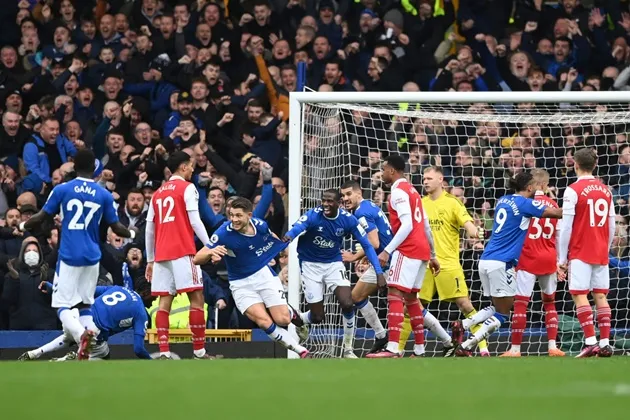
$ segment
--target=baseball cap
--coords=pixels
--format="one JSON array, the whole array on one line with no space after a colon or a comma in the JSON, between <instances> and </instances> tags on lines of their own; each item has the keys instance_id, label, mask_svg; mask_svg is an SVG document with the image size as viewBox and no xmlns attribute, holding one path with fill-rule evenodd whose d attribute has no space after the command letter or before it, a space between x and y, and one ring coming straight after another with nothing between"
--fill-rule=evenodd
<instances>
[{"instance_id":1,"label":"baseball cap","mask_svg":"<svg viewBox=\"0 0 630 420\"><path fill-rule=\"evenodd\" d=\"M148 188L154 191L158 189L161 185L161 181L157 180L147 180L142 184L141 189Z\"/></svg>"},{"instance_id":2,"label":"baseball cap","mask_svg":"<svg viewBox=\"0 0 630 420\"><path fill-rule=\"evenodd\" d=\"M25 204L21 206L20 206L19 210L21 214L27 213L31 213L33 214L38 212L36 211L38 211L36 207L30 204Z\"/></svg>"},{"instance_id":3,"label":"baseball cap","mask_svg":"<svg viewBox=\"0 0 630 420\"><path fill-rule=\"evenodd\" d=\"M180 102L187 102L191 103L193 102L193 98L192 97L187 91L183 91L178 94L177 100L178 104Z\"/></svg>"}]
</instances>

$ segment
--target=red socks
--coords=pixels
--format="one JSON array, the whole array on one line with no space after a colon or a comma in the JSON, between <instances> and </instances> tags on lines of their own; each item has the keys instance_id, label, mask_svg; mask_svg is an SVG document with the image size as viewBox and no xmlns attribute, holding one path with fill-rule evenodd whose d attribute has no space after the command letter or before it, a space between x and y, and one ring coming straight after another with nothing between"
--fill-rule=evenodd
<instances>
[{"instance_id":1,"label":"red socks","mask_svg":"<svg viewBox=\"0 0 630 420\"><path fill-rule=\"evenodd\" d=\"M192 334L192 338L193 350L202 350L205 346L205 317L204 310L200 308L190 308L189 315L189 327Z\"/></svg>"},{"instance_id":2,"label":"red socks","mask_svg":"<svg viewBox=\"0 0 630 420\"><path fill-rule=\"evenodd\" d=\"M387 317L389 333L389 342L399 343L401 331L404 318L404 310L402 297L398 295L388 294L388 308Z\"/></svg>"},{"instance_id":3,"label":"red socks","mask_svg":"<svg viewBox=\"0 0 630 420\"><path fill-rule=\"evenodd\" d=\"M597 322L600 332L600 339L610 339L611 321L611 310L609 306L597 308Z\"/></svg>"},{"instance_id":4,"label":"red socks","mask_svg":"<svg viewBox=\"0 0 630 420\"><path fill-rule=\"evenodd\" d=\"M554 299L554 295L543 295L543 299L548 300L548 302L543 302L543 306L545 313L545 323L548 339L549 340L556 340L558 331L558 317L557 313Z\"/></svg>"},{"instance_id":5,"label":"red socks","mask_svg":"<svg viewBox=\"0 0 630 420\"><path fill-rule=\"evenodd\" d=\"M414 341L416 345L423 345L425 341L424 332L423 322L424 322L422 309L419 300L416 298L412 300L406 300L405 305L410 318L410 322L414 335Z\"/></svg>"},{"instance_id":6,"label":"red socks","mask_svg":"<svg viewBox=\"0 0 630 420\"><path fill-rule=\"evenodd\" d=\"M530 299L524 296L519 296L515 296L513 315L512 313L511 338L511 343L514 345L521 345L523 336L527 321L527 317L526 313L528 304Z\"/></svg>"},{"instance_id":7,"label":"red socks","mask_svg":"<svg viewBox=\"0 0 630 420\"><path fill-rule=\"evenodd\" d=\"M157 310L155 322L158 335L158 339L159 351L162 353L169 352L169 312L164 310Z\"/></svg>"},{"instance_id":8,"label":"red socks","mask_svg":"<svg viewBox=\"0 0 630 420\"><path fill-rule=\"evenodd\" d=\"M576 308L576 313L582 329L584 333L584 338L587 339L595 336L595 330L593 318L593 312L590 305L583 305ZM610 331L610 312L608 312L608 334Z\"/></svg>"}]
</instances>

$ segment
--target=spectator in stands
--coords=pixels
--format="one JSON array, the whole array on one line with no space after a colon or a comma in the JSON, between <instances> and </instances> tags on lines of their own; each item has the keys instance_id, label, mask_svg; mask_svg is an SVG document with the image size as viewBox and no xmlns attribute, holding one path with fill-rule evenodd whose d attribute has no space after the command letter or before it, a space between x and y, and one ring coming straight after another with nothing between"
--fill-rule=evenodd
<instances>
[{"instance_id":1,"label":"spectator in stands","mask_svg":"<svg viewBox=\"0 0 630 420\"><path fill-rule=\"evenodd\" d=\"M53 171L58 168L76 153L76 149L66 136L60 133L59 122L53 118L48 118L43 120L40 128L39 135L33 134L32 138L24 145L24 155L23 155L25 167L28 173L36 175L42 182L49 183L52 181L51 176Z\"/></svg>"},{"instance_id":2,"label":"spectator in stands","mask_svg":"<svg viewBox=\"0 0 630 420\"><path fill-rule=\"evenodd\" d=\"M8 262L7 267L9 271L6 277L2 294L3 300L9 304L9 327L14 330L50 330L57 329L57 320L54 309L50 306L51 302L51 297L42 286L42 282L52 282L54 271L46 264L38 242L33 236L25 239L17 257Z\"/></svg>"}]
</instances>

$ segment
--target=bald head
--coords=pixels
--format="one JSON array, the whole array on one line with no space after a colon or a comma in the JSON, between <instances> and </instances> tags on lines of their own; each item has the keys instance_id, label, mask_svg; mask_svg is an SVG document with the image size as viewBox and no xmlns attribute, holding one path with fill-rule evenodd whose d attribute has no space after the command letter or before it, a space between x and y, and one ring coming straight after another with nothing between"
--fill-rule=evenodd
<instances>
[{"instance_id":1,"label":"bald head","mask_svg":"<svg viewBox=\"0 0 630 420\"><path fill-rule=\"evenodd\" d=\"M17 208L19 209L24 205L30 205L36 208L37 208L37 203L36 196L31 192L23 192L17 199Z\"/></svg>"}]
</instances>

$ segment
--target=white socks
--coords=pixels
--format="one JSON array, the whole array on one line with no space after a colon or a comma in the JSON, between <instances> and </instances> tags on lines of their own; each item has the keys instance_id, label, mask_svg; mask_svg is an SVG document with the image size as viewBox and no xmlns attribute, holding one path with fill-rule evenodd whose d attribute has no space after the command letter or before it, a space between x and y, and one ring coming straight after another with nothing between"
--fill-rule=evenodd
<instances>
[{"instance_id":1,"label":"white socks","mask_svg":"<svg viewBox=\"0 0 630 420\"><path fill-rule=\"evenodd\" d=\"M495 311L494 306L490 306L482 309L475 314L469 318L465 318L462 322L464 329L469 330L473 326L482 323L494 315Z\"/></svg>"},{"instance_id":2,"label":"white socks","mask_svg":"<svg viewBox=\"0 0 630 420\"><path fill-rule=\"evenodd\" d=\"M71 310L67 308L60 308L58 311L58 316L64 327L66 331L70 333L77 344L79 344L81 340L82 335L85 330L85 328L77 318L76 318Z\"/></svg>"},{"instance_id":3,"label":"white socks","mask_svg":"<svg viewBox=\"0 0 630 420\"><path fill-rule=\"evenodd\" d=\"M353 350L353 346L355 327L355 316L354 311L342 314L344 322L343 329L344 333L343 334L343 346L344 350Z\"/></svg>"},{"instance_id":4,"label":"white socks","mask_svg":"<svg viewBox=\"0 0 630 420\"><path fill-rule=\"evenodd\" d=\"M441 325L437 319L427 310L425 309L423 314L424 318L423 326L437 336L444 346L448 347L452 346L452 341L451 337Z\"/></svg>"},{"instance_id":5,"label":"white socks","mask_svg":"<svg viewBox=\"0 0 630 420\"><path fill-rule=\"evenodd\" d=\"M50 342L30 352L29 353L36 358L39 358L41 355L53 352L62 349L69 347L69 343L65 339L65 334L54 339Z\"/></svg>"},{"instance_id":6,"label":"white socks","mask_svg":"<svg viewBox=\"0 0 630 420\"><path fill-rule=\"evenodd\" d=\"M94 323L91 308L84 308L79 311L80 317L79 315L79 320L82 325L87 329L91 331L95 332L98 330L95 324Z\"/></svg>"},{"instance_id":7,"label":"white socks","mask_svg":"<svg viewBox=\"0 0 630 420\"><path fill-rule=\"evenodd\" d=\"M310 315L311 311L309 309L309 311L302 313L299 314L300 318L301 318L305 325L309 325L312 323L311 320Z\"/></svg>"},{"instance_id":8,"label":"white socks","mask_svg":"<svg viewBox=\"0 0 630 420\"><path fill-rule=\"evenodd\" d=\"M286 348L295 352L298 354L300 354L307 350L298 343L288 331L278 326L273 322L269 328L265 329L265 333L273 340L278 342Z\"/></svg>"},{"instance_id":9,"label":"white socks","mask_svg":"<svg viewBox=\"0 0 630 420\"><path fill-rule=\"evenodd\" d=\"M600 348L605 347L609 345L609 339L600 339L599 344L599 346Z\"/></svg>"},{"instance_id":10,"label":"white socks","mask_svg":"<svg viewBox=\"0 0 630 420\"><path fill-rule=\"evenodd\" d=\"M468 350L474 346L478 344L478 342L488 337L493 332L501 326L501 321L495 316L491 316L482 325L479 330L463 343L462 342L462 347Z\"/></svg>"},{"instance_id":11,"label":"white socks","mask_svg":"<svg viewBox=\"0 0 630 420\"><path fill-rule=\"evenodd\" d=\"M357 304L358 310L365 319L367 324L374 330L376 338L380 339L386 336L386 331L381 322L375 309L373 305L370 301L366 299L366 302L360 309Z\"/></svg>"},{"instance_id":12,"label":"white socks","mask_svg":"<svg viewBox=\"0 0 630 420\"><path fill-rule=\"evenodd\" d=\"M557 347L556 340L549 340L548 343L548 350L553 350L557 349Z\"/></svg>"}]
</instances>

